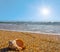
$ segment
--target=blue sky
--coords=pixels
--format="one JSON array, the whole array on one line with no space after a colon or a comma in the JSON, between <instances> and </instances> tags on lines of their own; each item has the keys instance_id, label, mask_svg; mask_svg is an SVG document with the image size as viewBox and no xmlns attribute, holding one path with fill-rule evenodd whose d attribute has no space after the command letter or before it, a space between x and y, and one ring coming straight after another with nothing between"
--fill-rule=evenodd
<instances>
[{"instance_id":1,"label":"blue sky","mask_svg":"<svg viewBox=\"0 0 60 52\"><path fill-rule=\"evenodd\" d=\"M0 21L60 21L60 0L0 0ZM42 12L40 11L44 8L48 8L50 12L50 14L46 16L45 17L42 13L41 15Z\"/></svg>"}]
</instances>

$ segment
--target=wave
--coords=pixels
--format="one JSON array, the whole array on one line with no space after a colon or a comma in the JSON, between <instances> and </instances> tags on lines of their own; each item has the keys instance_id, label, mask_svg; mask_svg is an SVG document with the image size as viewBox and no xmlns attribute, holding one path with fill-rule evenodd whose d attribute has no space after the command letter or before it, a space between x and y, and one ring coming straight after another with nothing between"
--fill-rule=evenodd
<instances>
[{"instance_id":1,"label":"wave","mask_svg":"<svg viewBox=\"0 0 60 52\"><path fill-rule=\"evenodd\" d=\"M36 33L34 32L39 33L53 33L57 34L55 33L60 34L60 25L43 25L39 24L41 25L33 24L25 24L27 23L21 24L10 24L12 23L8 24L4 23L0 23L0 30L4 30L17 31L21 31L28 32L32 32Z\"/></svg>"}]
</instances>

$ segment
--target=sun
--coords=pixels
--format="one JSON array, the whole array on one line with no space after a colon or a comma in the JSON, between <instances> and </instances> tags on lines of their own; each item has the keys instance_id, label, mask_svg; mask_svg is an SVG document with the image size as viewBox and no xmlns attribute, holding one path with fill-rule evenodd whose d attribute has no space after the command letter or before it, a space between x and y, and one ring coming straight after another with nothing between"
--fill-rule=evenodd
<instances>
[{"instance_id":1,"label":"sun","mask_svg":"<svg viewBox=\"0 0 60 52\"><path fill-rule=\"evenodd\" d=\"M41 10L42 14L43 15L47 15L45 16L49 15L50 12L48 8L44 8Z\"/></svg>"}]
</instances>

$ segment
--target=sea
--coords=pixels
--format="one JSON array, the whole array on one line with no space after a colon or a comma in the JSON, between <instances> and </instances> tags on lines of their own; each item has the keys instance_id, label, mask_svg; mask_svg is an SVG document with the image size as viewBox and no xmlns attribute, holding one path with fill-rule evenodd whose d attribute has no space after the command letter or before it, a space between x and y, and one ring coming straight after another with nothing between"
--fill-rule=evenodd
<instances>
[{"instance_id":1,"label":"sea","mask_svg":"<svg viewBox=\"0 0 60 52\"><path fill-rule=\"evenodd\" d=\"M24 32L28 32L41 33L47 33L60 34L60 22L0 22L0 30L4 30L15 31Z\"/></svg>"}]
</instances>

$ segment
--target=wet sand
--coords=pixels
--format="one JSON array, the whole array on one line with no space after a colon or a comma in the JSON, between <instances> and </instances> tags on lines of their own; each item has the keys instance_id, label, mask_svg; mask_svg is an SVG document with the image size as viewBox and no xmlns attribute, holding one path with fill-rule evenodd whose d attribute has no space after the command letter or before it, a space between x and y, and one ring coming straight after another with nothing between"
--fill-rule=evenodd
<instances>
[{"instance_id":1,"label":"wet sand","mask_svg":"<svg viewBox=\"0 0 60 52\"><path fill-rule=\"evenodd\" d=\"M26 32L22 32L10 31L0 30L0 52L19 52L15 50L11 50L7 48L8 46L8 41L10 40L19 39L23 40L25 47L25 49L19 51L22 52L60 52L60 35L54 35L50 34L52 35L48 34L44 34L40 33L42 34L38 33L34 33Z\"/></svg>"}]
</instances>

